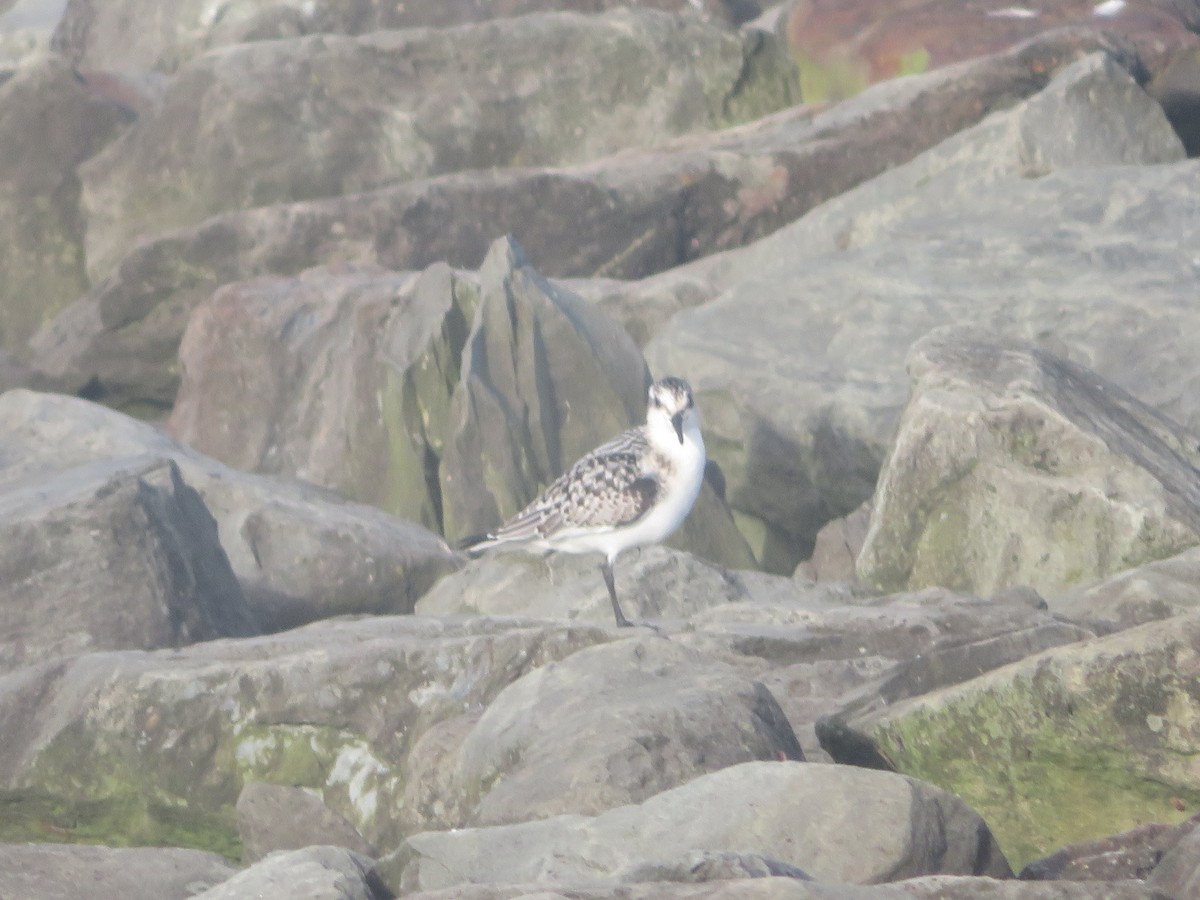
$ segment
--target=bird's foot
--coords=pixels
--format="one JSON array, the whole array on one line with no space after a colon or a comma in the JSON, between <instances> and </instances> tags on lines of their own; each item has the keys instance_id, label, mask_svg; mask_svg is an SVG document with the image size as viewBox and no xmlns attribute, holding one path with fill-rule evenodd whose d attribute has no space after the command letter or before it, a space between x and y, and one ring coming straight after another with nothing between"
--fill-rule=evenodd
<instances>
[{"instance_id":1,"label":"bird's foot","mask_svg":"<svg viewBox=\"0 0 1200 900\"><path fill-rule=\"evenodd\" d=\"M661 627L652 623L645 621L624 619L624 618L616 623L619 628L638 627L650 629L659 635L665 636Z\"/></svg>"}]
</instances>

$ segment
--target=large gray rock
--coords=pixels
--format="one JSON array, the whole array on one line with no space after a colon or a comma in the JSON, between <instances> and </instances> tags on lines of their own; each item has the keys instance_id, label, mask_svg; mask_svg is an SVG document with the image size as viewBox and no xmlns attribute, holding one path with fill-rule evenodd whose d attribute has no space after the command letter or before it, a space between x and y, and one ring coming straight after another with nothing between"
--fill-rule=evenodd
<instances>
[{"instance_id":1,"label":"large gray rock","mask_svg":"<svg viewBox=\"0 0 1200 900\"><path fill-rule=\"evenodd\" d=\"M538 900L923 900L1103 900L1175 900L1160 890L1141 881L1034 884L1019 881L967 876L924 876L890 884L868 886L807 882L778 877L713 882L699 885L671 883L557 886L533 883L522 885L466 885L405 895L412 900L513 900L526 897Z\"/></svg>"},{"instance_id":2,"label":"large gray rock","mask_svg":"<svg viewBox=\"0 0 1200 900\"><path fill-rule=\"evenodd\" d=\"M185 900L208 887L219 884L234 875L236 870L217 854L193 850L155 847L135 848L117 848L84 845L0 844L0 896L14 900L89 900L106 897L128 900Z\"/></svg>"},{"instance_id":3,"label":"large gray rock","mask_svg":"<svg viewBox=\"0 0 1200 900\"><path fill-rule=\"evenodd\" d=\"M879 467L905 399L903 356L912 342L938 325L959 322L979 325L995 334L1037 342L1096 370L1189 428L1200 424L1200 374L1189 336L1200 331L1200 315L1190 303L1199 221L1190 191L1197 172L1158 107L1125 72L1101 54L1074 63L1036 96L967 130L910 162L824 204L793 224L749 247L692 264L633 288L627 303L679 305L681 296L719 299L675 315L645 350L653 370L687 372L708 415L711 452L727 475L731 507L764 523L778 550L774 570L789 571L808 551L820 525L853 509L872 493Z\"/></svg>"},{"instance_id":4,"label":"large gray rock","mask_svg":"<svg viewBox=\"0 0 1200 900\"><path fill-rule=\"evenodd\" d=\"M542 278L511 240L497 240L477 276L436 265L417 276L375 269L316 270L296 280L260 280L225 288L194 314L180 352L184 378L168 428L181 440L238 468L298 476L413 520L453 538L485 531L520 509L578 457L643 418L649 374L639 350L617 324L580 298ZM681 544L730 565L751 565L753 559L723 503L708 488L681 533Z\"/></svg>"},{"instance_id":5,"label":"large gray rock","mask_svg":"<svg viewBox=\"0 0 1200 900\"><path fill-rule=\"evenodd\" d=\"M702 6L706 14L736 25L762 12L758 0L706 0L702 4L683 0L451 0L407 0L403 3L381 3L364 0L246 0L226 6L217 15L201 0L180 0L164 7L150 0L70 0L54 35L54 48L85 68L171 70L208 49L236 43L326 32L356 34L385 29L452 26L541 11L562 10L597 12L617 6L640 7L678 11ZM129 22L152 23L151 27L131 28Z\"/></svg>"},{"instance_id":6,"label":"large gray rock","mask_svg":"<svg viewBox=\"0 0 1200 900\"><path fill-rule=\"evenodd\" d=\"M190 310L220 285L266 274L289 276L320 263L376 263L395 270L418 270L443 261L454 267L476 268L498 234L514 234L543 275L636 278L746 243L976 122L988 112L1034 92L1078 53L1104 45L1094 39L1052 34L1012 51L949 69L884 84L828 109L797 107L744 127L678 139L668 144L573 167L492 169L412 180L350 195L231 211L141 242L35 340L38 365L54 389L73 393L85 388L119 408L148 403L160 409L173 403L179 379L174 355ZM681 305L716 295L700 286L649 302L639 293L627 299L628 286L603 280L572 285L597 300L643 345Z\"/></svg>"},{"instance_id":7,"label":"large gray rock","mask_svg":"<svg viewBox=\"0 0 1200 900\"><path fill-rule=\"evenodd\" d=\"M0 351L22 351L29 337L87 289L83 244L85 224L80 208L80 184L73 170L79 163L99 150L131 117L130 112L96 94L61 60L52 57L20 69L0 85L0 272Z\"/></svg>"},{"instance_id":8,"label":"large gray rock","mask_svg":"<svg viewBox=\"0 0 1200 900\"><path fill-rule=\"evenodd\" d=\"M518 883L531 881L567 883L605 880L630 864L677 858L694 849L754 853L800 868L817 879L863 884L933 873L1008 875L1009 870L982 819L958 799L927 784L890 773L810 763L758 762L723 769L634 805L617 808L595 817L563 816L520 824L418 834L409 837L394 858L381 862L381 871L391 887L405 891L426 890L469 882ZM700 810L719 811L719 815L697 815Z\"/></svg>"},{"instance_id":9,"label":"large gray rock","mask_svg":"<svg viewBox=\"0 0 1200 900\"><path fill-rule=\"evenodd\" d=\"M255 862L276 851L301 849L318 845L340 847L368 857L375 857L376 851L346 819L329 808L315 792L303 788L262 782L248 782L241 790L235 808L243 862Z\"/></svg>"},{"instance_id":10,"label":"large gray rock","mask_svg":"<svg viewBox=\"0 0 1200 900\"><path fill-rule=\"evenodd\" d=\"M73 835L100 835L116 844L160 842L216 850L233 859L240 853L233 807L245 782L258 781L309 788L376 847L392 847L421 821L401 806L407 783L406 760L414 744L431 725L484 709L506 686L532 670L611 637L609 630L581 627L506 627L486 619L451 624L409 615L326 621L277 635L197 644L174 651L101 653L29 666L0 678L0 790L7 820L18 823L22 838L45 828L45 808L71 825Z\"/></svg>"},{"instance_id":11,"label":"large gray rock","mask_svg":"<svg viewBox=\"0 0 1200 900\"><path fill-rule=\"evenodd\" d=\"M614 621L610 599L600 572L599 555L537 554L518 550L491 552L469 562L464 568L440 580L417 603L415 611L424 615L465 615L516 616L587 621L609 625ZM651 547L622 554L614 568L616 589L627 614L637 620L683 620L711 607L749 598L749 593L737 576L701 558L666 547Z\"/></svg>"},{"instance_id":12,"label":"large gray rock","mask_svg":"<svg viewBox=\"0 0 1200 900\"><path fill-rule=\"evenodd\" d=\"M278 630L330 615L369 612L410 612L416 600L441 576L461 564L442 540L419 526L297 481L239 473L174 441L154 427L85 400L15 389L0 396L0 431L5 435L4 454L0 458L0 489L24 483L34 489L60 472L90 463L118 466L127 458L173 460L216 519L221 545L261 628Z\"/></svg>"},{"instance_id":13,"label":"large gray rock","mask_svg":"<svg viewBox=\"0 0 1200 900\"><path fill-rule=\"evenodd\" d=\"M1090 630L1061 622L1027 602L969 597L938 589L880 597L858 597L839 585L809 586L772 575L735 573L748 597L695 615L673 639L712 658L726 661L765 685L778 700L809 759L828 759L827 751L841 762L879 766L878 757L860 752L860 743L845 740L844 720L886 709L897 702L965 681L1038 652L1092 637Z\"/></svg>"},{"instance_id":14,"label":"large gray rock","mask_svg":"<svg viewBox=\"0 0 1200 900\"><path fill-rule=\"evenodd\" d=\"M197 900L259 900L267 897L278 896L296 900L390 900L391 895L372 873L373 860L339 847L315 846L303 849L273 854L222 883L196 895Z\"/></svg>"},{"instance_id":15,"label":"large gray rock","mask_svg":"<svg viewBox=\"0 0 1200 900\"><path fill-rule=\"evenodd\" d=\"M937 585L984 594L1014 584L1029 584L1044 592L1058 591L1066 584L1107 576L1176 553L1200 542L1200 440L1087 368L1018 342L999 342L976 332L951 328L917 341L908 358L913 390L876 488L870 527L856 565L860 577L886 591Z\"/></svg>"},{"instance_id":16,"label":"large gray rock","mask_svg":"<svg viewBox=\"0 0 1200 900\"><path fill-rule=\"evenodd\" d=\"M355 192L406 179L466 169L577 162L754 117L791 104L796 86L795 71L781 44L760 32L744 35L688 17L647 10L617 10L599 16L549 13L450 28L380 31L357 37L326 35L245 44L217 49L182 66L151 110L113 144L80 169L87 220L87 267L95 281L106 275L138 236L200 221L218 211Z\"/></svg>"},{"instance_id":17,"label":"large gray rock","mask_svg":"<svg viewBox=\"0 0 1200 900\"><path fill-rule=\"evenodd\" d=\"M51 478L3 479L0 489L0 673L52 657L110 649L158 649L219 637L255 634L259 629L219 542L216 523L196 492L184 482L176 465L166 459L140 458L98 462L62 471Z\"/></svg>"},{"instance_id":18,"label":"large gray rock","mask_svg":"<svg viewBox=\"0 0 1200 900\"><path fill-rule=\"evenodd\" d=\"M1200 751L1200 657L1200 614L1193 612L1039 654L958 685L903 702L852 723L867 730L899 771L929 780L957 794L985 816L1015 867L1069 844L1115 834L1145 822L1176 822L1200 803L1200 786L1193 763Z\"/></svg>"},{"instance_id":19,"label":"large gray rock","mask_svg":"<svg viewBox=\"0 0 1200 900\"><path fill-rule=\"evenodd\" d=\"M444 825L512 823L567 813L593 814L643 800L709 772L752 760L804 759L781 708L768 690L725 665L655 635L594 647L524 676L499 694L464 739L457 753L452 781L459 806L468 815Z\"/></svg>"},{"instance_id":20,"label":"large gray rock","mask_svg":"<svg viewBox=\"0 0 1200 900\"><path fill-rule=\"evenodd\" d=\"M1172 557L1147 563L1111 576L1075 585L1060 593L1048 595L1047 601L1051 610L1061 617L1082 623L1099 632L1114 631L1196 609L1200 604L1200 548L1192 548Z\"/></svg>"}]
</instances>

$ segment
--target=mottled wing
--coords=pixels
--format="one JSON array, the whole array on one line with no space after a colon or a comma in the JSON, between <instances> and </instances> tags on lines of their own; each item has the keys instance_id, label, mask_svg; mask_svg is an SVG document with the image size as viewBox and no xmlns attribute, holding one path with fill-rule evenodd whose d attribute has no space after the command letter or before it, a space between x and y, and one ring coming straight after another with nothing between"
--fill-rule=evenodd
<instances>
[{"instance_id":1,"label":"mottled wing","mask_svg":"<svg viewBox=\"0 0 1200 900\"><path fill-rule=\"evenodd\" d=\"M584 457L548 487L542 495L494 533L495 540L523 540L545 537L576 528L599 528L625 525L637 520L653 505L659 487L657 479L644 473L645 454L648 448L639 429L628 431Z\"/></svg>"}]
</instances>

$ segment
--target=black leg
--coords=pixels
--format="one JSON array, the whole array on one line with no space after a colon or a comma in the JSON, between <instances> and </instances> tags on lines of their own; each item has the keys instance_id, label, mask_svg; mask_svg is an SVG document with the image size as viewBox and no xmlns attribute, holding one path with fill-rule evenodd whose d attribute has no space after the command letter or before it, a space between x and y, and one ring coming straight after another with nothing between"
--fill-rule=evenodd
<instances>
[{"instance_id":1,"label":"black leg","mask_svg":"<svg viewBox=\"0 0 1200 900\"><path fill-rule=\"evenodd\" d=\"M606 558L601 564L601 568L604 579L609 592L616 621L617 627L630 627L633 623L626 619L619 605L616 593L611 561Z\"/></svg>"}]
</instances>

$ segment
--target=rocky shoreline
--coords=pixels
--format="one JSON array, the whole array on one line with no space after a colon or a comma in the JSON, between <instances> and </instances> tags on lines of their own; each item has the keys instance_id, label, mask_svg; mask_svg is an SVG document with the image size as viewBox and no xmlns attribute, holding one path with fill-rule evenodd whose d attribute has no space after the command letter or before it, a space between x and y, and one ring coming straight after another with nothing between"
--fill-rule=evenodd
<instances>
[{"instance_id":1,"label":"rocky shoreline","mask_svg":"<svg viewBox=\"0 0 1200 900\"><path fill-rule=\"evenodd\" d=\"M502 2L175 4L71 0L62 8L0 2L0 229L0 898L678 898L1183 900L1200 892L1200 326L1200 173L1187 117L1200 11L1135 3L1016 12L996 2L969 13L927 0L921 9L961 40L862 4L845 4L842 25L822 4ZM640 419L650 375L685 375L695 388L711 464L696 509L670 544L626 554L615 571L626 612L661 629L617 629L595 559L499 552L468 561L454 546L516 511L581 453Z\"/></svg>"}]
</instances>

